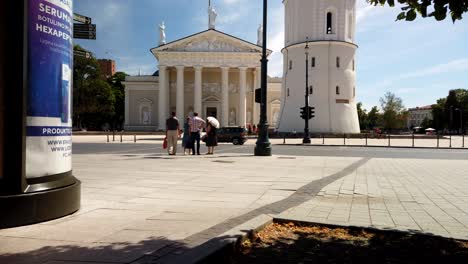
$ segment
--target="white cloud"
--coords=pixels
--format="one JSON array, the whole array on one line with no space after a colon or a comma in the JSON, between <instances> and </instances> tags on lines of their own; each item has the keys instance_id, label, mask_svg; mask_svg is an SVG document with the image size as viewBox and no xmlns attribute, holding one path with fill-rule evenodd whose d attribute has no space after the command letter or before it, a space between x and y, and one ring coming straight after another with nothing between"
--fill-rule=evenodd
<instances>
[{"instance_id":1,"label":"white cloud","mask_svg":"<svg viewBox=\"0 0 468 264\"><path fill-rule=\"evenodd\" d=\"M420 77L430 76L438 74L446 73L459 72L463 72L468 71L468 58L464 58L462 59L458 59L441 64L431 67L430 67L410 73L402 75L401 77L402 79Z\"/></svg>"},{"instance_id":2,"label":"white cloud","mask_svg":"<svg viewBox=\"0 0 468 264\"><path fill-rule=\"evenodd\" d=\"M464 58L462 59L458 59L437 65L429 67L415 71L404 74L394 78L390 78L382 81L378 83L374 86L375 89L380 88L378 89L389 87L395 83L406 79L427 77L445 73L449 73L464 72L468 71L468 58Z\"/></svg>"}]
</instances>

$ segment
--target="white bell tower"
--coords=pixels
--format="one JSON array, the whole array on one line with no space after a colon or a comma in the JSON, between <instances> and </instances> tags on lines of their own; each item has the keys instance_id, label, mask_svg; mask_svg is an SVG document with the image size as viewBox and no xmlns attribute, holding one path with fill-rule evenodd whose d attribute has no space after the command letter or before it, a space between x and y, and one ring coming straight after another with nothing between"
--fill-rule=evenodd
<instances>
[{"instance_id":1,"label":"white bell tower","mask_svg":"<svg viewBox=\"0 0 468 264\"><path fill-rule=\"evenodd\" d=\"M282 51L284 59L281 114L278 130L281 132L304 131L304 120L300 118L300 107L304 106L306 71L306 59L305 48L308 43L309 49L309 88L309 105L315 107L315 117L309 121L310 133L360 133L356 104L355 72L356 68L355 54L357 47L355 40L356 0L284 0L285 12L285 47Z\"/></svg>"}]
</instances>

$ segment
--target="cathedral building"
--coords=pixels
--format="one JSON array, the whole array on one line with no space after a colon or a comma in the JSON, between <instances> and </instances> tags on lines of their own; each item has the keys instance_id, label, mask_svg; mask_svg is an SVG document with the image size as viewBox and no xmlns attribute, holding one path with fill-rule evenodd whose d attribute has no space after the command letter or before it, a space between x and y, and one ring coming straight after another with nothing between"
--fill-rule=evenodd
<instances>
[{"instance_id":1,"label":"cathedral building","mask_svg":"<svg viewBox=\"0 0 468 264\"><path fill-rule=\"evenodd\" d=\"M237 126L246 127L258 124L260 112L259 104L255 103L254 93L255 89L260 87L262 43L261 37L255 44L219 31L215 30L216 11L210 5L208 30L167 43L165 37L165 27L164 23L160 25L160 38L159 45L150 51L159 63L159 70L151 76L127 76L125 83L125 130L131 130L148 131L165 130L165 120L169 117L171 112L176 112L179 120L184 120L196 111L203 118L210 116L216 117L223 127L230 126ZM274 127L279 117L280 109L281 79L270 78L268 85L268 120ZM258 36L263 28L258 27Z\"/></svg>"}]
</instances>

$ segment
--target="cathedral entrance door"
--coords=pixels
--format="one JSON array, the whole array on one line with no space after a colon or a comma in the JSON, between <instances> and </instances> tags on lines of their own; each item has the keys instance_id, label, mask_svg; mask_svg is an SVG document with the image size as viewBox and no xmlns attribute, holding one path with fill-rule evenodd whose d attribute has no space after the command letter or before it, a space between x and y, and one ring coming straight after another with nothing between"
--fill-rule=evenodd
<instances>
[{"instance_id":1,"label":"cathedral entrance door","mask_svg":"<svg viewBox=\"0 0 468 264\"><path fill-rule=\"evenodd\" d=\"M211 116L217 118L217 107L206 107L206 115L205 115L206 117Z\"/></svg>"}]
</instances>

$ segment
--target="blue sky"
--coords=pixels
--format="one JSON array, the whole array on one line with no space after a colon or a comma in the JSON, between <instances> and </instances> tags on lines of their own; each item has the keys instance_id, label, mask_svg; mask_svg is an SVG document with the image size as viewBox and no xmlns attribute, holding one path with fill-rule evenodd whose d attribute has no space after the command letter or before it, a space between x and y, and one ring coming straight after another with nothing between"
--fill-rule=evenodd
<instances>
[{"instance_id":1,"label":"blue sky","mask_svg":"<svg viewBox=\"0 0 468 264\"><path fill-rule=\"evenodd\" d=\"M453 23L449 20L441 22L437 22L431 18L425 19L420 18L412 22L395 22L396 15L400 12L399 8L379 7L369 6L365 0L357 0L358 13L356 39L359 46L357 57L357 97L368 109L374 105L379 105L379 99L385 92L390 91L402 98L406 107L422 106L435 103L436 99L446 96L451 88L468 88L468 17L464 20ZM122 71L135 75L141 70L142 74L152 74L157 68L157 61L148 50L158 45L159 38L158 24L165 20L167 41L172 41L207 29L207 10L208 0L76 0L74 12L92 17L93 23L97 24L97 40L79 40L75 42L92 51L99 58L110 58L116 61L118 71ZM216 29L252 42L256 42L256 30L261 21L262 1L244 0L211 0L218 13ZM284 44L283 11L282 0L269 0L268 47L274 51L270 58L269 75L282 76L282 56L280 51Z\"/></svg>"}]
</instances>

